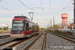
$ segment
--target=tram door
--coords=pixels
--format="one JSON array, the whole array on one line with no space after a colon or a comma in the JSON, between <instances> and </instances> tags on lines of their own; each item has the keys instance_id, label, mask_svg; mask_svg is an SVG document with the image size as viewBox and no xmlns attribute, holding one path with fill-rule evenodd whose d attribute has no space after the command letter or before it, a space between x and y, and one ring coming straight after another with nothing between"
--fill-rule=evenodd
<instances>
[{"instance_id":1,"label":"tram door","mask_svg":"<svg viewBox=\"0 0 75 50\"><path fill-rule=\"evenodd\" d=\"M30 34L29 27L29 22L26 22L26 34Z\"/></svg>"}]
</instances>

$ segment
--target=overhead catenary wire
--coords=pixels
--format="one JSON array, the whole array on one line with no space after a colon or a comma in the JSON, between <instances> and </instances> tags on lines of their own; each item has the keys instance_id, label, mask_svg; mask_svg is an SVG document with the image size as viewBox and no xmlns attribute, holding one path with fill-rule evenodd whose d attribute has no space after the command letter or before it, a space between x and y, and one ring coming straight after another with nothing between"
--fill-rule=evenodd
<instances>
[{"instance_id":1,"label":"overhead catenary wire","mask_svg":"<svg viewBox=\"0 0 75 50\"><path fill-rule=\"evenodd\" d=\"M11 11L11 10L2 6L0 6L1 8L6 10ZM0 0L1 2L3 1L1 0Z\"/></svg>"},{"instance_id":2,"label":"overhead catenary wire","mask_svg":"<svg viewBox=\"0 0 75 50\"><path fill-rule=\"evenodd\" d=\"M7 2L3 1L0 1L6 4L8 4L16 6L22 6L17 4Z\"/></svg>"},{"instance_id":3,"label":"overhead catenary wire","mask_svg":"<svg viewBox=\"0 0 75 50\"><path fill-rule=\"evenodd\" d=\"M39 0L41 5L41 8L42 8L43 12L44 13L44 9L41 0ZM43 15L44 15L44 14Z\"/></svg>"},{"instance_id":4,"label":"overhead catenary wire","mask_svg":"<svg viewBox=\"0 0 75 50\"><path fill-rule=\"evenodd\" d=\"M2 9L7 9L5 10L12 11L7 8L0 6Z\"/></svg>"},{"instance_id":5,"label":"overhead catenary wire","mask_svg":"<svg viewBox=\"0 0 75 50\"><path fill-rule=\"evenodd\" d=\"M19 0L28 10L31 10L35 12L32 8L30 8L21 1ZM4 1L0 1L5 3L8 4L15 5L18 6L22 6L20 5L16 5L18 4L9 3ZM36 12L36 13L40 15L40 14Z\"/></svg>"},{"instance_id":6,"label":"overhead catenary wire","mask_svg":"<svg viewBox=\"0 0 75 50\"><path fill-rule=\"evenodd\" d=\"M16 13L7 8L0 6L1 8L9 11L12 13Z\"/></svg>"},{"instance_id":7,"label":"overhead catenary wire","mask_svg":"<svg viewBox=\"0 0 75 50\"><path fill-rule=\"evenodd\" d=\"M68 6L72 1L72 0L63 8L61 8L63 9L53 16L56 16Z\"/></svg>"},{"instance_id":8,"label":"overhead catenary wire","mask_svg":"<svg viewBox=\"0 0 75 50\"><path fill-rule=\"evenodd\" d=\"M30 8L26 5L20 0L17 0L22 4L29 10L34 10Z\"/></svg>"},{"instance_id":9,"label":"overhead catenary wire","mask_svg":"<svg viewBox=\"0 0 75 50\"><path fill-rule=\"evenodd\" d=\"M9 9L2 6L0 6L0 8L7 10L13 13L16 13L14 12ZM3 2L2 0L0 1Z\"/></svg>"},{"instance_id":10,"label":"overhead catenary wire","mask_svg":"<svg viewBox=\"0 0 75 50\"><path fill-rule=\"evenodd\" d=\"M24 5L27 9L31 11L31 10L35 12L36 13L41 16L41 15L31 8L29 7L20 0L18 0L20 3Z\"/></svg>"},{"instance_id":11,"label":"overhead catenary wire","mask_svg":"<svg viewBox=\"0 0 75 50\"><path fill-rule=\"evenodd\" d=\"M9 9L2 6L0 6L2 9L7 9L5 10L12 11L10 10ZM1 0L0 0L1 2L3 1Z\"/></svg>"},{"instance_id":12,"label":"overhead catenary wire","mask_svg":"<svg viewBox=\"0 0 75 50\"><path fill-rule=\"evenodd\" d=\"M27 9L31 11L31 10L36 13L40 16L42 15L36 12L36 11L29 7L20 0L18 0L21 4L25 6ZM38 19L38 18L37 17L37 19Z\"/></svg>"},{"instance_id":13,"label":"overhead catenary wire","mask_svg":"<svg viewBox=\"0 0 75 50\"><path fill-rule=\"evenodd\" d=\"M50 16L50 10L51 0L49 0L49 18ZM52 19L50 19L50 22L52 28Z\"/></svg>"},{"instance_id":14,"label":"overhead catenary wire","mask_svg":"<svg viewBox=\"0 0 75 50\"><path fill-rule=\"evenodd\" d=\"M50 9L51 0L49 0L49 11Z\"/></svg>"},{"instance_id":15,"label":"overhead catenary wire","mask_svg":"<svg viewBox=\"0 0 75 50\"><path fill-rule=\"evenodd\" d=\"M45 15L44 10L44 8L42 4L41 0L39 0L43 13L43 18L45 18L46 19L44 15Z\"/></svg>"},{"instance_id":16,"label":"overhead catenary wire","mask_svg":"<svg viewBox=\"0 0 75 50\"><path fill-rule=\"evenodd\" d=\"M36 11L29 7L20 0L18 0L20 3L24 5L27 9L31 11L31 10L36 13L40 16L42 16L42 15L36 12ZM45 19L44 16L43 18ZM38 18L37 17L37 19L38 19Z\"/></svg>"},{"instance_id":17,"label":"overhead catenary wire","mask_svg":"<svg viewBox=\"0 0 75 50\"><path fill-rule=\"evenodd\" d=\"M49 0L49 15L50 13L50 8L51 0Z\"/></svg>"}]
</instances>

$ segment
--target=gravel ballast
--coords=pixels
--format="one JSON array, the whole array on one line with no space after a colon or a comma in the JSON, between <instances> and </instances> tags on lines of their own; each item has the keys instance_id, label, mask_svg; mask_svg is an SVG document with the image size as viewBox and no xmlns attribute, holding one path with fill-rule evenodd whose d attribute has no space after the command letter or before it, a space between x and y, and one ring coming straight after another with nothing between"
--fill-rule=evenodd
<instances>
[{"instance_id":1,"label":"gravel ballast","mask_svg":"<svg viewBox=\"0 0 75 50\"><path fill-rule=\"evenodd\" d=\"M49 33L47 33L47 43L48 47L45 49L50 50L75 50L75 44L71 42L57 36L53 35Z\"/></svg>"},{"instance_id":2,"label":"gravel ballast","mask_svg":"<svg viewBox=\"0 0 75 50\"><path fill-rule=\"evenodd\" d=\"M14 40L16 38L12 38L10 37L8 38L0 39L0 44L10 41Z\"/></svg>"},{"instance_id":3,"label":"gravel ballast","mask_svg":"<svg viewBox=\"0 0 75 50\"><path fill-rule=\"evenodd\" d=\"M35 41L37 42L33 42L35 43L27 50L41 50L42 48L44 37L44 35L43 35L38 39Z\"/></svg>"}]
</instances>

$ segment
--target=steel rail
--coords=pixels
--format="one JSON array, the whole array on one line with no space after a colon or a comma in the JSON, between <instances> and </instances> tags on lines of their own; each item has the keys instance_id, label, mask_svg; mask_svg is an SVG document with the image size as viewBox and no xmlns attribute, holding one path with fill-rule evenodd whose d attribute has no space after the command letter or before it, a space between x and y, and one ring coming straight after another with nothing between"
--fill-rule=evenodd
<instances>
[{"instance_id":1,"label":"steel rail","mask_svg":"<svg viewBox=\"0 0 75 50\"><path fill-rule=\"evenodd\" d=\"M28 38L25 38L19 41L16 40L16 41L13 41L13 44L12 44L6 47L6 48L3 48L3 50L7 50L8 49L8 50L13 50L13 47L17 46L18 45L30 39L31 39L38 36L38 35L36 35ZM12 41L11 42L12 42ZM17 42L16 41L17 41ZM7 44L8 44L8 43Z\"/></svg>"},{"instance_id":2,"label":"steel rail","mask_svg":"<svg viewBox=\"0 0 75 50\"><path fill-rule=\"evenodd\" d=\"M2 39L10 37L10 35L3 35L5 36L0 36L0 39Z\"/></svg>"},{"instance_id":3,"label":"steel rail","mask_svg":"<svg viewBox=\"0 0 75 50\"><path fill-rule=\"evenodd\" d=\"M54 33L51 32L50 34L52 34L56 36L60 37L69 41L73 43L75 43L75 38L70 36L67 36L62 34L56 33L52 32Z\"/></svg>"},{"instance_id":4,"label":"steel rail","mask_svg":"<svg viewBox=\"0 0 75 50\"><path fill-rule=\"evenodd\" d=\"M34 45L33 44L44 34L42 33L38 38L25 48L24 50L29 50L30 47Z\"/></svg>"},{"instance_id":5,"label":"steel rail","mask_svg":"<svg viewBox=\"0 0 75 50\"><path fill-rule=\"evenodd\" d=\"M45 33L43 42L42 49L43 50L47 49L46 48L47 39L47 35L46 34L48 33Z\"/></svg>"}]
</instances>

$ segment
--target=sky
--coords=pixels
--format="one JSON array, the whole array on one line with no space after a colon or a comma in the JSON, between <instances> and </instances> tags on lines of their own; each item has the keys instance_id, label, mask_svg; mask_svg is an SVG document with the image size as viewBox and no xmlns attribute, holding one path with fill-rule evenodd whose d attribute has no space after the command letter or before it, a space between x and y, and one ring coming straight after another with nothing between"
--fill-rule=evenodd
<instances>
[{"instance_id":1,"label":"sky","mask_svg":"<svg viewBox=\"0 0 75 50\"><path fill-rule=\"evenodd\" d=\"M23 13L23 16L26 16L31 19L29 13L30 12L34 12L33 17L33 22L38 23L39 26L42 27L46 27L44 28L51 26L51 21L50 21L51 19L53 24L53 16L55 20L55 24L61 25L62 21L61 14L63 13L67 13L68 14L68 18L67 21L68 19L68 24L72 23L73 21L74 16L73 13L74 5L72 4L74 0L0 0L0 26L4 23L11 27L12 23L12 18L13 20L14 16L21 16Z\"/></svg>"}]
</instances>

